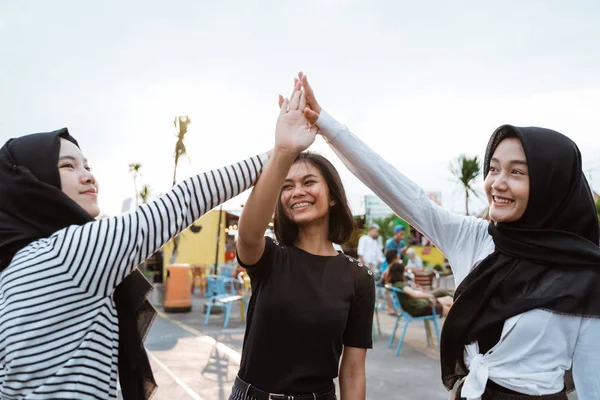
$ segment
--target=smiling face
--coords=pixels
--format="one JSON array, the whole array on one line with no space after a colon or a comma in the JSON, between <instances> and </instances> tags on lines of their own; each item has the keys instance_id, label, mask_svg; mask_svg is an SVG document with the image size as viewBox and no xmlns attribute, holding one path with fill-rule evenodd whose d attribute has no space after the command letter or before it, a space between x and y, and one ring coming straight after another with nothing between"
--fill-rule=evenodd
<instances>
[{"instance_id":1,"label":"smiling face","mask_svg":"<svg viewBox=\"0 0 600 400\"><path fill-rule=\"evenodd\" d=\"M57 168L58 166L61 182L61 190L94 218L98 216L100 211L97 203L98 191L98 185L93 175L90 171L87 161L78 147L68 140L61 139L61 144Z\"/></svg>"},{"instance_id":2,"label":"smiling face","mask_svg":"<svg viewBox=\"0 0 600 400\"><path fill-rule=\"evenodd\" d=\"M281 194L281 205L284 209L287 217L301 228L304 225L313 223L317 221L327 222L329 217L330 207L334 205L329 197L329 188L320 171L315 166L308 162L302 161L298 161L292 165L284 183Z\"/></svg>"},{"instance_id":3,"label":"smiling face","mask_svg":"<svg viewBox=\"0 0 600 400\"><path fill-rule=\"evenodd\" d=\"M511 137L503 140L496 148L490 161L489 171L484 183L485 191L489 205L489 216L495 222L512 222L521 218L527 207L529 196L529 175L526 157L521 143L519 139Z\"/></svg>"}]
</instances>

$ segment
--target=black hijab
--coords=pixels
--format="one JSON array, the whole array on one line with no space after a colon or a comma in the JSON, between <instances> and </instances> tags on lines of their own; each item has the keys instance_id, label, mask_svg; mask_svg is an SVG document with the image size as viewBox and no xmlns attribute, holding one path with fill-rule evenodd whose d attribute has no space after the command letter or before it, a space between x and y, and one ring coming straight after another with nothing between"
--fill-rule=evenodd
<instances>
[{"instance_id":1,"label":"black hijab","mask_svg":"<svg viewBox=\"0 0 600 400\"><path fill-rule=\"evenodd\" d=\"M0 150L0 273L8 266L16 252L36 240L49 237L57 231L72 225L81 225L95 220L87 212L62 192L60 176L57 165L60 151L60 139L66 139L79 147L77 142L65 128L54 132L33 134L9 140ZM118 314L119 326L119 376L124 399L148 399L154 391L156 386L144 347L143 341L156 313L145 295L153 288L139 271L135 270L115 289L114 298Z\"/></svg>"},{"instance_id":2,"label":"black hijab","mask_svg":"<svg viewBox=\"0 0 600 400\"><path fill-rule=\"evenodd\" d=\"M443 383L448 389L452 388L458 379L468 374L463 357L465 345L477 340L480 345L480 352L484 353L499 341L504 320L532 309L540 308L559 313L578 316L600 317L600 297L597 292L600 282L600 256L598 219L590 188L582 171L581 156L576 144L564 135L551 130L533 127L525 128L503 125L494 132L488 144L484 164L484 177L488 173L491 158L498 144L507 137L516 137L521 141L527 160L530 181L529 198L524 215L516 222L491 224L488 230L494 241L495 251L486 258L462 281L455 293L455 302L444 324L441 342L441 362Z\"/></svg>"}]
</instances>

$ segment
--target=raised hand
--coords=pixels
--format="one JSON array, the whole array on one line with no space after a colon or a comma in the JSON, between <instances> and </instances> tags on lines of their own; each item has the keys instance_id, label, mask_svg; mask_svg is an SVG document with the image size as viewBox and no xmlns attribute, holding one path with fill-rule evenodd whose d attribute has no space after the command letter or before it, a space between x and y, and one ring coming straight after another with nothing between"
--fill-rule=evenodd
<instances>
[{"instance_id":1,"label":"raised hand","mask_svg":"<svg viewBox=\"0 0 600 400\"><path fill-rule=\"evenodd\" d=\"M307 105L302 109L304 114L311 124L315 124L321 112L321 108L317 101L315 97L314 92L308 82L307 76L300 71L298 75L301 84L304 90L302 91L305 93Z\"/></svg>"},{"instance_id":2,"label":"raised hand","mask_svg":"<svg viewBox=\"0 0 600 400\"><path fill-rule=\"evenodd\" d=\"M303 111L306 107L307 103L306 97L299 80L295 80L294 89L290 99L279 97L280 113L276 127L275 150L288 152L296 154L306 150L314 141L318 130L315 126L311 126Z\"/></svg>"}]
</instances>

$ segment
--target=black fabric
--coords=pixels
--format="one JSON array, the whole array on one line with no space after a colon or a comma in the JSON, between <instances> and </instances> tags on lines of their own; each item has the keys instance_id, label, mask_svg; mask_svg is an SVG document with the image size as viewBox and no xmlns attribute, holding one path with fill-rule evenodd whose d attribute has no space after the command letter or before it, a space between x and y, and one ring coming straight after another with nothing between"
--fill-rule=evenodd
<instances>
[{"instance_id":1,"label":"black fabric","mask_svg":"<svg viewBox=\"0 0 600 400\"><path fill-rule=\"evenodd\" d=\"M336 400L335 386L323 393L314 393L298 395L291 395L279 393L275 394L263 391L244 381L237 376L236 376L232 390L230 400L304 400Z\"/></svg>"},{"instance_id":2,"label":"black fabric","mask_svg":"<svg viewBox=\"0 0 600 400\"><path fill-rule=\"evenodd\" d=\"M62 192L58 162L60 147L60 138L68 140L78 146L77 142L64 128L53 132L33 134L9 140L0 150L0 272L8 266L16 253L31 242L51 236L55 232L72 225L81 225L95 220L89 214ZM119 324L119 374L124 399L147 399L156 387L143 344L143 340L156 313L146 298L151 286L137 269L125 279L115 290L114 298L118 314Z\"/></svg>"},{"instance_id":3,"label":"black fabric","mask_svg":"<svg viewBox=\"0 0 600 400\"><path fill-rule=\"evenodd\" d=\"M600 297L596 295L600 283L600 257L598 220L591 192L582 170L581 155L575 143L560 133L542 128L522 128L505 125L497 129L491 137L486 154L484 170L487 175L490 159L502 138L512 134L520 139L527 157L530 185L528 205L523 216L516 222L489 224L489 232L494 241L496 250L480 263L462 282L456 290L454 304L444 324L441 341L441 362L443 383L450 390L458 379L468 373L463 360L464 345L477 340L483 345L483 352L494 346L499 340L504 322L508 318L536 308L546 309L554 312L578 316L600 317Z\"/></svg>"},{"instance_id":4,"label":"black fabric","mask_svg":"<svg viewBox=\"0 0 600 400\"><path fill-rule=\"evenodd\" d=\"M333 381L337 376L343 346L362 348L372 348L372 328L375 300L375 287L372 270L357 261L342 254L335 256L319 256L308 253L294 246L280 246L267 236L264 253L258 263L252 266L241 265L245 267L251 279L252 293L248 309L248 315L239 375L241 379L264 391L294 395L299 394L325 392L335 385Z\"/></svg>"}]
</instances>

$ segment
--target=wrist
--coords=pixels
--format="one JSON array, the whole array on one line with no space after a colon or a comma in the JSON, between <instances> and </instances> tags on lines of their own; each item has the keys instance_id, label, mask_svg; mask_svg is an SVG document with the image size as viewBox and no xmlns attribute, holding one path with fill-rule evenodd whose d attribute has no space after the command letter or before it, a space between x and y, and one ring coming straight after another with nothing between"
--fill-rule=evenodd
<instances>
[{"instance_id":1,"label":"wrist","mask_svg":"<svg viewBox=\"0 0 600 400\"><path fill-rule=\"evenodd\" d=\"M289 161L290 163L293 162L300 153L300 151L295 150L287 148L275 146L271 153L270 158L271 159L275 159Z\"/></svg>"}]
</instances>

